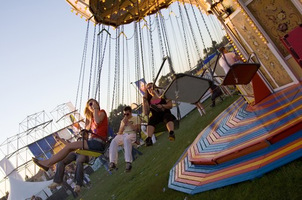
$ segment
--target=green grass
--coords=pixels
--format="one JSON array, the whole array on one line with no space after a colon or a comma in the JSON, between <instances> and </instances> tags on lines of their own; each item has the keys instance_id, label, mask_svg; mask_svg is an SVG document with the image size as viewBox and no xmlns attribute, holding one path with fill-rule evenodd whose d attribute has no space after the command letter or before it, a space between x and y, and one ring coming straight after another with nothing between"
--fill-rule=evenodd
<instances>
[{"instance_id":1,"label":"green grass","mask_svg":"<svg viewBox=\"0 0 302 200\"><path fill-rule=\"evenodd\" d=\"M302 199L302 159L299 159L287 165L273 171L261 177L256 179L193 195L188 194L173 190L168 188L169 171L186 149L194 140L201 130L207 126L217 115L231 104L237 97L228 97L222 102L218 102L215 108L206 107L207 114L201 117L197 110L191 111L185 118L181 120L180 127L176 132L176 142L169 142L167 138L167 133L160 135L157 142L151 147L146 147L142 146L139 150L144 153L134 161L132 170L129 174L124 172L125 164L123 156L120 151L118 167L120 168L111 175L102 167L91 175L92 187L88 189L84 187L78 199L87 200L99 199L108 200L198 200L208 200L263 199L283 199L298 200ZM209 101L204 104L210 104ZM74 199L70 196L69 199Z\"/></svg>"}]
</instances>

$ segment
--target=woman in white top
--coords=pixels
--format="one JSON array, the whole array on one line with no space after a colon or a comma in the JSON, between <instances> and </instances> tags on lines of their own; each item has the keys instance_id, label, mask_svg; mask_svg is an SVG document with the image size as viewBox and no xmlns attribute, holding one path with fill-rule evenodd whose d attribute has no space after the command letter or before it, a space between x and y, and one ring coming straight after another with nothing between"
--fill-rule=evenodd
<instances>
[{"instance_id":1,"label":"woman in white top","mask_svg":"<svg viewBox=\"0 0 302 200\"><path fill-rule=\"evenodd\" d=\"M224 70L226 74L227 74L230 69L230 66L233 65L233 64L241 61L240 57L233 52L229 52L224 48L226 47L221 47L219 50L221 53L222 54L218 62L219 62L219 64Z\"/></svg>"}]
</instances>

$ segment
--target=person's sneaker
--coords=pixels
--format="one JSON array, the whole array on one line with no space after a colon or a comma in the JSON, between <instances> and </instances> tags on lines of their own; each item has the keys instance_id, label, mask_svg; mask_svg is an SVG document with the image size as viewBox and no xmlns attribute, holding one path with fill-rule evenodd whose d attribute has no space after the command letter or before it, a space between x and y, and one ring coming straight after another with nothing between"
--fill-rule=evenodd
<instances>
[{"instance_id":1,"label":"person's sneaker","mask_svg":"<svg viewBox=\"0 0 302 200\"><path fill-rule=\"evenodd\" d=\"M132 168L132 164L129 162L127 162L126 165L125 171L128 172L130 172Z\"/></svg>"},{"instance_id":2,"label":"person's sneaker","mask_svg":"<svg viewBox=\"0 0 302 200\"><path fill-rule=\"evenodd\" d=\"M175 135L174 131L170 131L169 133L169 137L167 138L171 141L174 141L175 139Z\"/></svg>"},{"instance_id":3,"label":"person's sneaker","mask_svg":"<svg viewBox=\"0 0 302 200\"><path fill-rule=\"evenodd\" d=\"M112 171L114 169L116 169L116 167L115 163L111 162L110 162L109 166L109 170Z\"/></svg>"},{"instance_id":4,"label":"person's sneaker","mask_svg":"<svg viewBox=\"0 0 302 200\"><path fill-rule=\"evenodd\" d=\"M145 141L146 146L152 146L153 145L152 138L151 137L147 137Z\"/></svg>"},{"instance_id":5,"label":"person's sneaker","mask_svg":"<svg viewBox=\"0 0 302 200\"><path fill-rule=\"evenodd\" d=\"M81 190L81 186L77 185L76 185L74 189L74 192L78 194L79 194Z\"/></svg>"},{"instance_id":6,"label":"person's sneaker","mask_svg":"<svg viewBox=\"0 0 302 200\"><path fill-rule=\"evenodd\" d=\"M57 187L62 185L63 184L59 183L54 182L48 186L49 189L53 189L52 190L57 188Z\"/></svg>"}]
</instances>

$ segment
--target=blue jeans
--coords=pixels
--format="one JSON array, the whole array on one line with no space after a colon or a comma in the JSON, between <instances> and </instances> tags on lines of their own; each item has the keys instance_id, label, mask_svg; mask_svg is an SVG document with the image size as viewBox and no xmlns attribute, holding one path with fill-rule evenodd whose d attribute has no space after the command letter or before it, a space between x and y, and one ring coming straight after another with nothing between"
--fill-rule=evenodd
<instances>
[{"instance_id":1,"label":"blue jeans","mask_svg":"<svg viewBox=\"0 0 302 200\"><path fill-rule=\"evenodd\" d=\"M63 182L64 173L65 169L65 166L69 164L74 161L76 161L76 168L75 175L76 185L83 186L83 178L84 176L83 163L85 163L89 162L89 157L84 155L76 154L75 152L71 152L61 161L57 163L56 167L56 171L53 182L58 183L60 183L59 184Z\"/></svg>"}]
</instances>

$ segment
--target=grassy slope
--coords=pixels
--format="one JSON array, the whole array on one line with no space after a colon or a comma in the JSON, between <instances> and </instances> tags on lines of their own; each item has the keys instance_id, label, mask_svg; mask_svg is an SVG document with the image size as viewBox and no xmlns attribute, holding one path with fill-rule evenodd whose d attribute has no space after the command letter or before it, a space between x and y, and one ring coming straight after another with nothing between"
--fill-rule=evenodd
<instances>
[{"instance_id":1,"label":"grassy slope","mask_svg":"<svg viewBox=\"0 0 302 200\"><path fill-rule=\"evenodd\" d=\"M111 199L120 200L166 200L170 199L177 200L185 200L204 199L202 200L242 199L302 199L302 159L297 160L266 175L258 179L237 184L214 190L208 191L194 195L190 195L173 190L167 187L170 170L185 150L193 141L202 129L213 120L216 116L236 99L236 97L228 97L225 101L221 102L214 108L206 108L207 112L206 116L201 117L196 109L181 121L179 130L176 131L176 142L171 142L167 140L167 132L158 137L158 142L151 147L139 147L143 153L133 164L133 170L129 173L124 173L125 164L123 159L123 155L119 155L119 170L114 171L112 175L105 171L103 167L91 175L92 184L92 188L88 190L84 188L79 198L84 200L101 199L107 200Z\"/></svg>"}]
</instances>

